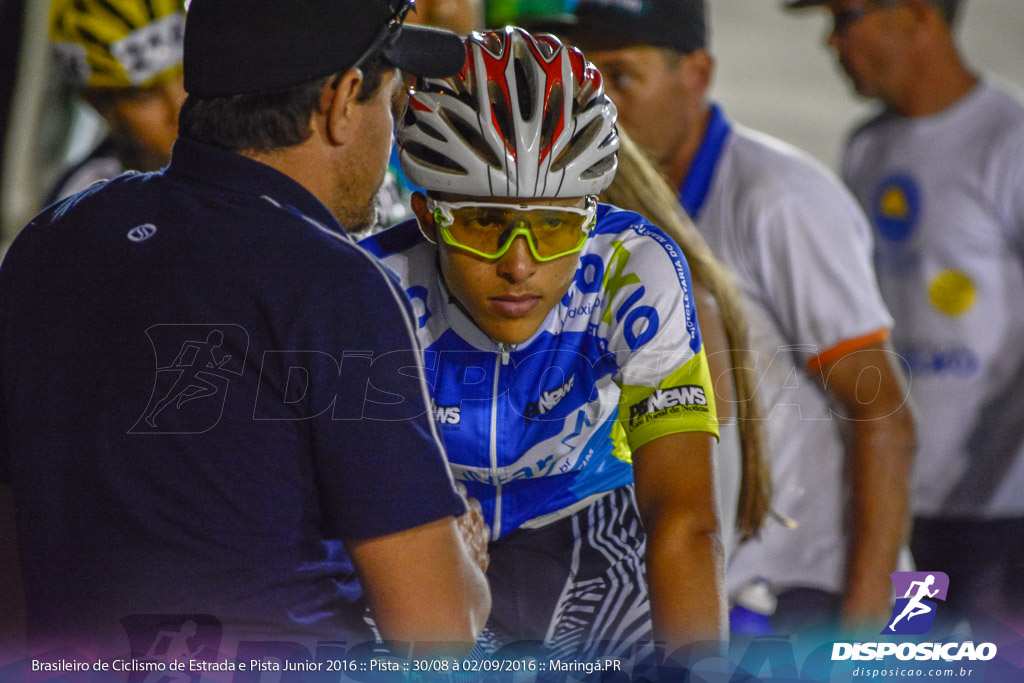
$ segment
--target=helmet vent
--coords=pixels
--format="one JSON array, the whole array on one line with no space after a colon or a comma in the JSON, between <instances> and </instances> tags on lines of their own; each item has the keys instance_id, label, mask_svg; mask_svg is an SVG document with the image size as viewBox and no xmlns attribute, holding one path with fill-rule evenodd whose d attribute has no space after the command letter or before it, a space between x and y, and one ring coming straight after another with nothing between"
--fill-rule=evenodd
<instances>
[{"instance_id":1,"label":"helmet vent","mask_svg":"<svg viewBox=\"0 0 1024 683\"><path fill-rule=\"evenodd\" d=\"M548 98L548 103L544 113L541 128L541 138L540 149L547 150L550 146L554 137L556 128L559 122L562 110L563 90L561 83L554 83L551 88Z\"/></svg>"},{"instance_id":2,"label":"helmet vent","mask_svg":"<svg viewBox=\"0 0 1024 683\"><path fill-rule=\"evenodd\" d=\"M467 146L490 166L500 170L502 166L501 162L491 147L474 125L472 125L453 112L443 108L438 111L439 115L460 138L464 141Z\"/></svg>"},{"instance_id":3,"label":"helmet vent","mask_svg":"<svg viewBox=\"0 0 1024 683\"><path fill-rule=\"evenodd\" d=\"M462 102L472 107L475 103L475 99L467 86L471 83L454 79L436 80L425 79L417 86L420 92L434 93L446 96L453 96Z\"/></svg>"},{"instance_id":4,"label":"helmet vent","mask_svg":"<svg viewBox=\"0 0 1024 683\"><path fill-rule=\"evenodd\" d=\"M616 158L614 154L610 154L605 157L580 174L582 179L595 179L600 177L613 170L616 164Z\"/></svg>"},{"instance_id":5,"label":"helmet vent","mask_svg":"<svg viewBox=\"0 0 1024 683\"><path fill-rule=\"evenodd\" d=\"M515 79L519 111L522 120L528 121L532 118L534 105L533 99L533 95L536 83L535 75L525 69L521 59L516 59L514 62Z\"/></svg>"},{"instance_id":6,"label":"helmet vent","mask_svg":"<svg viewBox=\"0 0 1024 683\"><path fill-rule=\"evenodd\" d=\"M447 140L443 134L432 126L423 121L419 121L417 125L422 132L428 136L441 142L446 142Z\"/></svg>"},{"instance_id":7,"label":"helmet vent","mask_svg":"<svg viewBox=\"0 0 1024 683\"><path fill-rule=\"evenodd\" d=\"M618 149L618 133L616 128L612 127L611 131L609 133L600 144L599 148L603 149L611 145L615 145L615 148Z\"/></svg>"},{"instance_id":8,"label":"helmet vent","mask_svg":"<svg viewBox=\"0 0 1024 683\"><path fill-rule=\"evenodd\" d=\"M434 170L461 175L468 175L467 171L461 166L454 161L422 144L408 140L403 146L403 150L416 160L419 163L433 168Z\"/></svg>"},{"instance_id":9,"label":"helmet vent","mask_svg":"<svg viewBox=\"0 0 1024 683\"><path fill-rule=\"evenodd\" d=\"M559 171L573 161L590 147L600 133L604 122L599 118L595 118L573 137L570 142L566 147L558 156L552 164L551 170L555 172Z\"/></svg>"},{"instance_id":10,"label":"helmet vent","mask_svg":"<svg viewBox=\"0 0 1024 683\"><path fill-rule=\"evenodd\" d=\"M592 81L586 81L576 94L573 103L573 117L577 115L593 106L601 106L603 98L594 96L594 89Z\"/></svg>"},{"instance_id":11,"label":"helmet vent","mask_svg":"<svg viewBox=\"0 0 1024 683\"><path fill-rule=\"evenodd\" d=\"M493 116L499 130L506 144L509 149L515 149L515 145L516 137L514 133L514 126L510 116L510 105L503 89L495 82L492 81L488 83L488 92L490 99Z\"/></svg>"}]
</instances>

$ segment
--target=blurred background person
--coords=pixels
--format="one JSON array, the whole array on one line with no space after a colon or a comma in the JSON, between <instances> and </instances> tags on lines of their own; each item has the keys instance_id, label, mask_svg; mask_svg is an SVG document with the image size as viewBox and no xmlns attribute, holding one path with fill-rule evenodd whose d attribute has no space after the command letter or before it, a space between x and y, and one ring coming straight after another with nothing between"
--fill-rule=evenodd
<instances>
[{"instance_id":1,"label":"blurred background person","mask_svg":"<svg viewBox=\"0 0 1024 683\"><path fill-rule=\"evenodd\" d=\"M407 22L411 24L418 24L448 29L460 35L464 35L474 30L481 30L485 23L484 18L485 0L417 0L414 11L410 13Z\"/></svg>"},{"instance_id":2,"label":"blurred background person","mask_svg":"<svg viewBox=\"0 0 1024 683\"><path fill-rule=\"evenodd\" d=\"M750 586L766 581L776 600L771 626L778 632L882 623L890 613L891 580L908 528L908 477L914 449L913 421L905 403L906 390L887 343L891 319L879 295L870 261L870 229L854 200L834 176L794 147L732 123L707 97L715 65L708 48L704 3L700 0L648 0L627 4L580 0L570 34L603 73L608 93L619 108L619 122L658 164L716 256L735 272L743 295L760 381L772 467L775 508L799 525L794 529L771 519L760 536L738 547L727 570L727 589L739 601Z\"/></svg>"},{"instance_id":3,"label":"blurred background person","mask_svg":"<svg viewBox=\"0 0 1024 683\"><path fill-rule=\"evenodd\" d=\"M770 498L769 456L764 440L762 416L755 393L756 381L749 349L748 331L738 292L731 275L714 256L692 222L679 205L674 191L624 130L619 129L618 166L613 183L599 195L602 201L641 214L668 234L681 248L691 271L695 299L718 412L720 439L714 446L720 527L727 564L738 542L746 541L758 533L769 510Z\"/></svg>"},{"instance_id":4,"label":"blurred background person","mask_svg":"<svg viewBox=\"0 0 1024 683\"><path fill-rule=\"evenodd\" d=\"M855 92L882 105L879 113L852 131L843 156L842 175L875 225L875 261L882 294L895 319L894 343L913 373L912 396L921 420L921 449L914 471L912 552L919 569L943 571L950 576L949 606L981 628L987 615L1024 621L1024 388L1024 99L995 78L968 67L954 39L957 0L800 0L789 7L826 6L834 24L828 42Z\"/></svg>"},{"instance_id":5,"label":"blurred background person","mask_svg":"<svg viewBox=\"0 0 1024 683\"><path fill-rule=\"evenodd\" d=\"M185 95L182 80L182 45L185 17L184 0L54 0L49 11L49 39L67 77L78 87L80 95L103 119L109 130L107 137L83 159L63 174L45 199L46 205L78 191L98 180L112 178L126 170L155 171L167 164L177 133L178 114Z\"/></svg>"}]
</instances>

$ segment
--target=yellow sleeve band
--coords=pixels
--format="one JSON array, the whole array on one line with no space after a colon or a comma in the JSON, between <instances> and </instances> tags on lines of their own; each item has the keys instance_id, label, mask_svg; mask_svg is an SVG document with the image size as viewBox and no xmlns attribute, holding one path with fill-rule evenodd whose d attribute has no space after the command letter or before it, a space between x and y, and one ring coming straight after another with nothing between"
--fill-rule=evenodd
<instances>
[{"instance_id":1,"label":"yellow sleeve band","mask_svg":"<svg viewBox=\"0 0 1024 683\"><path fill-rule=\"evenodd\" d=\"M622 385L618 408L619 414L618 419L624 431L630 450L634 452L644 444L662 436L683 432L698 431L707 432L718 438L718 423L715 402L706 355L702 347L699 353L663 379L658 388Z\"/></svg>"}]
</instances>

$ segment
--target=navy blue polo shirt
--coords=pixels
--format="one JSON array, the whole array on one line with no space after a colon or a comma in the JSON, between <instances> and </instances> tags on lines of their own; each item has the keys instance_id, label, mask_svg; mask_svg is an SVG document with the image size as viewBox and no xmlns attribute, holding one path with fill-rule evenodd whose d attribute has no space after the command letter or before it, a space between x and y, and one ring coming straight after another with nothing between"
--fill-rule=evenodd
<instances>
[{"instance_id":1,"label":"navy blue polo shirt","mask_svg":"<svg viewBox=\"0 0 1024 683\"><path fill-rule=\"evenodd\" d=\"M379 263L351 241L325 207L294 180L254 160L181 139L165 172L126 175L93 187L45 210L18 236L0 270L0 479L13 487L31 633L44 638L123 634L124 625L141 614L206 614L244 635L308 635L357 643L371 639L361 619L365 606L344 541L385 535L464 512L428 411L407 304Z\"/></svg>"}]
</instances>

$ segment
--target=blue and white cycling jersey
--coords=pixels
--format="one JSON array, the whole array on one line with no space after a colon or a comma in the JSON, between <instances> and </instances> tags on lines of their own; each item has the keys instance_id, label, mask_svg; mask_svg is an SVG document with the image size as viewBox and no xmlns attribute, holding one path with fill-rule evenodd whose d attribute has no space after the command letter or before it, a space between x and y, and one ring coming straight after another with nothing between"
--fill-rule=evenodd
<instances>
[{"instance_id":1,"label":"blue and white cycling jersey","mask_svg":"<svg viewBox=\"0 0 1024 683\"><path fill-rule=\"evenodd\" d=\"M574 512L607 492L633 481L631 453L647 442L667 434L690 431L718 432L714 398L694 307L689 271L678 245L640 215L601 204L596 227L585 244L572 285L532 338L515 346L499 344L488 338L449 297L437 265L436 247L424 238L412 220L361 242L397 274L413 305L434 412L456 477L465 483L470 495L479 499L495 540L521 526L539 526Z\"/></svg>"}]
</instances>

